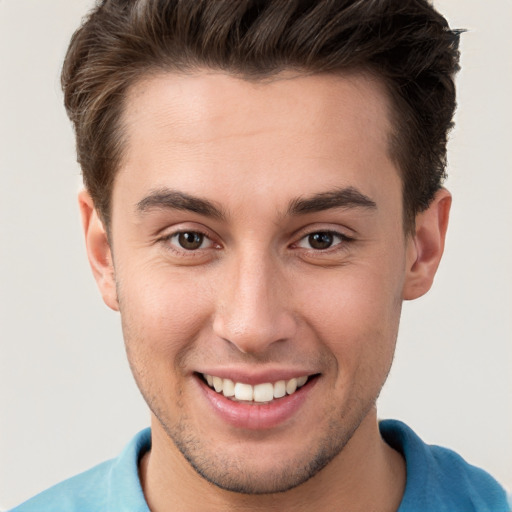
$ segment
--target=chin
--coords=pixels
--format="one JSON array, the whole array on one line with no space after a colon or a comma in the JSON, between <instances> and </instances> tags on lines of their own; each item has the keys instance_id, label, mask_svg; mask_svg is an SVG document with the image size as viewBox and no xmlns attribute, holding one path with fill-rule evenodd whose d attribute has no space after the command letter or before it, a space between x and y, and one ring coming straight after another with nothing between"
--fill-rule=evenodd
<instances>
[{"instance_id":1,"label":"chin","mask_svg":"<svg viewBox=\"0 0 512 512\"><path fill-rule=\"evenodd\" d=\"M270 462L271 467L255 467L254 461L242 460L224 460L218 457L216 461L207 461L203 458L190 453L187 447L178 446L183 455L199 475L210 483L221 489L239 494L258 495L280 493L288 491L299 486L309 480L327 465L338 453L330 448L316 453L313 457L309 457L307 462L303 460L290 460L276 467L275 462Z\"/></svg>"},{"instance_id":2,"label":"chin","mask_svg":"<svg viewBox=\"0 0 512 512\"><path fill-rule=\"evenodd\" d=\"M323 436L301 441L294 441L291 445L275 440L268 445L264 439L254 440L244 446L243 453L239 453L245 441L232 442L228 448L216 445L209 440L191 435L190 430L183 423L170 428L161 423L167 435L184 458L202 478L219 488L231 492L249 495L260 495L286 492L303 484L315 476L338 456L349 442L361 422L356 422L350 430L340 429L340 423L331 421L329 427L323 432Z\"/></svg>"}]
</instances>

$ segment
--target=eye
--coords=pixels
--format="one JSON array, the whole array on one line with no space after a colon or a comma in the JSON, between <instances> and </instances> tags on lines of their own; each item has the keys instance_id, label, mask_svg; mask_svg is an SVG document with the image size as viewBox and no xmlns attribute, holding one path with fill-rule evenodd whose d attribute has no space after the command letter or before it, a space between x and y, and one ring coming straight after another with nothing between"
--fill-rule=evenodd
<instances>
[{"instance_id":1,"label":"eye","mask_svg":"<svg viewBox=\"0 0 512 512\"><path fill-rule=\"evenodd\" d=\"M297 245L302 248L318 250L326 250L343 242L349 238L337 233L329 231L320 231L318 232L311 233L300 240Z\"/></svg>"},{"instance_id":2,"label":"eye","mask_svg":"<svg viewBox=\"0 0 512 512\"><path fill-rule=\"evenodd\" d=\"M207 236L200 232L192 231L183 231L174 234L169 237L171 244L187 251L194 251L200 249L204 249L212 246L213 244L211 240Z\"/></svg>"}]
</instances>

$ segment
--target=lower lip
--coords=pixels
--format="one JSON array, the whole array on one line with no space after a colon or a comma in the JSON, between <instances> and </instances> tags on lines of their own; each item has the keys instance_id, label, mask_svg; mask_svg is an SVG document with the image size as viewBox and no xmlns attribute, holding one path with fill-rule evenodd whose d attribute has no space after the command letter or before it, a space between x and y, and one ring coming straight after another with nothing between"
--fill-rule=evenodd
<instances>
[{"instance_id":1,"label":"lower lip","mask_svg":"<svg viewBox=\"0 0 512 512\"><path fill-rule=\"evenodd\" d=\"M294 393L275 400L267 404L253 404L233 401L216 392L207 385L203 380L198 377L197 379L204 395L211 406L220 417L227 423L237 428L253 430L262 430L276 427L293 417L299 410L308 396L318 379L316 378L308 382Z\"/></svg>"}]
</instances>

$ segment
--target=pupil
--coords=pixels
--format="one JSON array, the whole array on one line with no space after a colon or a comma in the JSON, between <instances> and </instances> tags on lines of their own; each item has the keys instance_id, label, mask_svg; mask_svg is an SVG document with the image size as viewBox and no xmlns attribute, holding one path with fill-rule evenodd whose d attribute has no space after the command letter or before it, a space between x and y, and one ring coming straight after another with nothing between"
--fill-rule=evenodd
<instances>
[{"instance_id":1,"label":"pupil","mask_svg":"<svg viewBox=\"0 0 512 512\"><path fill-rule=\"evenodd\" d=\"M200 233L188 232L180 233L178 239L180 244L184 249L191 250L198 249L202 244L204 236Z\"/></svg>"},{"instance_id":2,"label":"pupil","mask_svg":"<svg viewBox=\"0 0 512 512\"><path fill-rule=\"evenodd\" d=\"M331 246L333 242L333 237L331 233L325 232L320 232L309 235L309 242L311 246L315 249L326 249Z\"/></svg>"}]
</instances>

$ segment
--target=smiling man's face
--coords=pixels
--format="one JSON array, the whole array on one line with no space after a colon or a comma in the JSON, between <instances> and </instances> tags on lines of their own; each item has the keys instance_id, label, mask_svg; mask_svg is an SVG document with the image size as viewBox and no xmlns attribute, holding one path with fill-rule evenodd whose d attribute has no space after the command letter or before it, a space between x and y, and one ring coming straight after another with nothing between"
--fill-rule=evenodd
<instances>
[{"instance_id":1,"label":"smiling man's face","mask_svg":"<svg viewBox=\"0 0 512 512\"><path fill-rule=\"evenodd\" d=\"M249 493L284 491L304 482L330 462L329 467L355 466L371 454L378 439L375 402L391 366L403 299L425 292L414 280L414 261L418 259L417 240L404 236L402 218L402 187L397 167L389 156L389 104L381 83L364 76L281 76L271 81L253 83L218 73L197 72L191 75L160 74L140 82L129 92L124 120L127 151L113 186L111 237L113 268L102 228L85 193L82 200L91 261L107 305L120 310L129 361L139 387L152 412L153 455L187 471L189 461L200 475L222 488Z\"/></svg>"}]
</instances>

